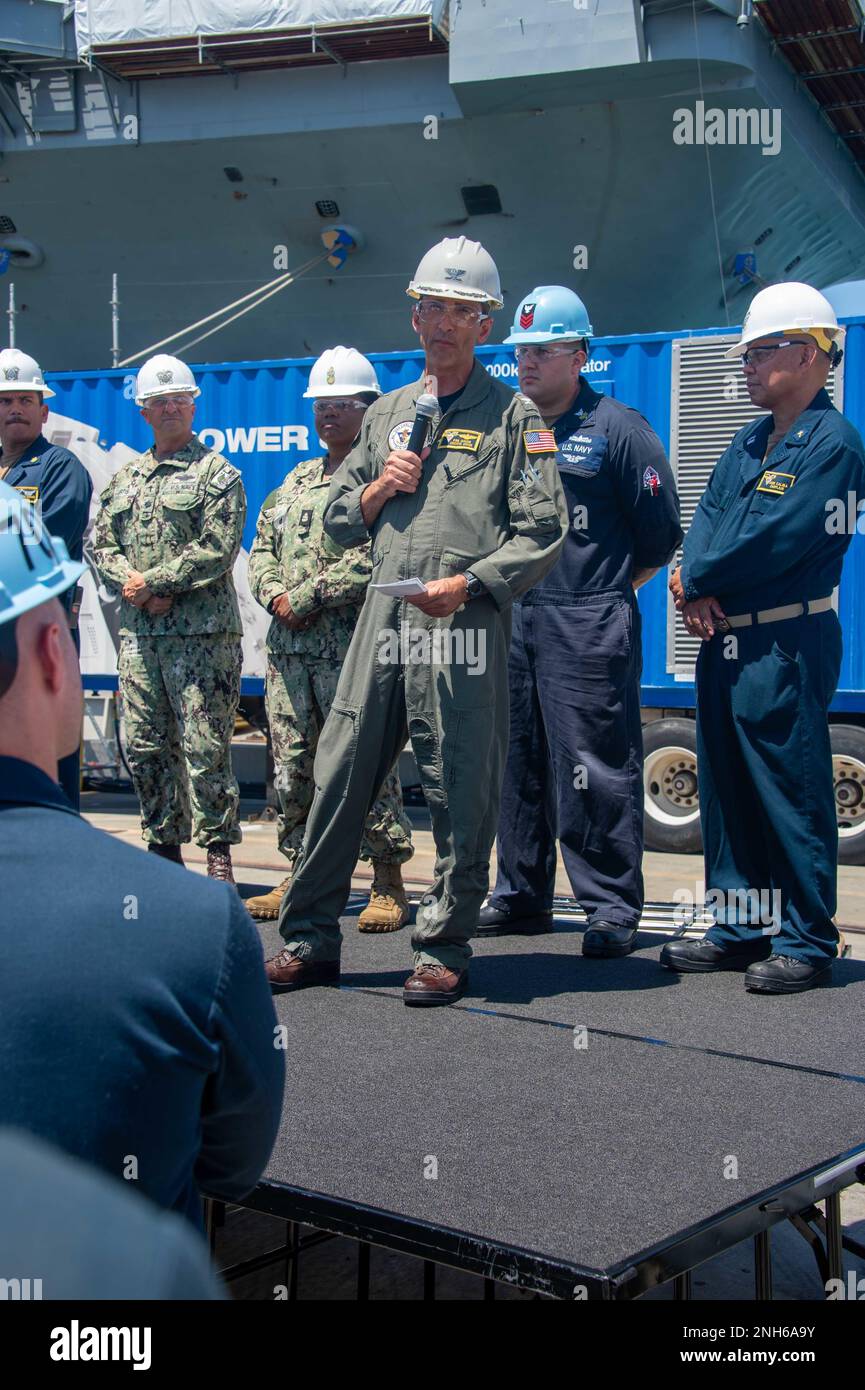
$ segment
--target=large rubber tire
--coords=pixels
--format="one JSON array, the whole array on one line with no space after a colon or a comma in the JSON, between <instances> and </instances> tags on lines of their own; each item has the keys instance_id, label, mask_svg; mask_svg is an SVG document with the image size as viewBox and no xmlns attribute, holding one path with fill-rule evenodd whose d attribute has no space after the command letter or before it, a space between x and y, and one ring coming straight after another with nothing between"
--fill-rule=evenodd
<instances>
[{"instance_id":1,"label":"large rubber tire","mask_svg":"<svg viewBox=\"0 0 865 1390\"><path fill-rule=\"evenodd\" d=\"M838 861L842 864L857 865L865 864L865 730L854 725L832 724L830 730L839 839Z\"/></svg>"},{"instance_id":2,"label":"large rubber tire","mask_svg":"<svg viewBox=\"0 0 865 1390\"><path fill-rule=\"evenodd\" d=\"M680 853L701 853L702 845L697 784L696 745L696 728L694 720L686 717L656 720L643 725L645 810L644 827L646 849Z\"/></svg>"}]
</instances>

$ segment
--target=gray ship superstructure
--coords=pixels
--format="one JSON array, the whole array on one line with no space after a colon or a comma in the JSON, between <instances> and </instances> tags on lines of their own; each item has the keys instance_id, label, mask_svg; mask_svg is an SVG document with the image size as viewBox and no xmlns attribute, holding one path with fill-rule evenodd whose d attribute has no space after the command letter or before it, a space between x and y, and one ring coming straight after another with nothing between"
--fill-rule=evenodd
<instances>
[{"instance_id":1,"label":"gray ship superstructure","mask_svg":"<svg viewBox=\"0 0 865 1390\"><path fill-rule=\"evenodd\" d=\"M17 339L51 371L112 366L111 277L117 275L118 363L238 300L233 322L204 338L217 319L172 340L170 350L211 361L303 356L341 340L365 351L415 346L404 289L423 250L445 234L482 239L499 264L505 296L502 323L532 284L568 282L589 302L596 332L621 333L739 322L755 284L793 277L821 285L859 276L865 254L865 186L856 157L864 144L845 137L802 63L809 53L828 72L829 37L794 49L775 30L786 7L777 0L697 0L457 0L288 0L284 3L185 4L182 13L201 15L196 33L178 31L169 4L140 7L122 0L82 0L74 7L46 0L0 2L0 243L11 255L0 285L0 310L14 280ZM322 260L322 230L336 223L356 228L359 247L339 270ZM317 262L250 312L245 297L280 274ZM819 20L826 4L785 6ZM858 76L843 87L855 120ZM858 0L833 0L837 11L862 12ZM842 43L856 43L852 22Z\"/></svg>"}]
</instances>

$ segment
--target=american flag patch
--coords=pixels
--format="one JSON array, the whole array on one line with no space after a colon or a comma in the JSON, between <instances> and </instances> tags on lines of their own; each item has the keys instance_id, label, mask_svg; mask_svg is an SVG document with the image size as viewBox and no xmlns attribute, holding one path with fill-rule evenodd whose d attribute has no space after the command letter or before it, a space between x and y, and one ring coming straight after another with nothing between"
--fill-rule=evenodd
<instances>
[{"instance_id":1,"label":"american flag patch","mask_svg":"<svg viewBox=\"0 0 865 1390\"><path fill-rule=\"evenodd\" d=\"M554 452L556 448L555 438L552 430L523 431L523 438L526 452L530 454L546 452Z\"/></svg>"}]
</instances>

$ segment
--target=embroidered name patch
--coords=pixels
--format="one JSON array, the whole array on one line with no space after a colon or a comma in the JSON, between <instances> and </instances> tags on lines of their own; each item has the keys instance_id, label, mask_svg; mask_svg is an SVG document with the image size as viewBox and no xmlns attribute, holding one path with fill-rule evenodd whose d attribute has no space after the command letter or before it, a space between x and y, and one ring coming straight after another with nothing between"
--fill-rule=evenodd
<instances>
[{"instance_id":1,"label":"embroidered name patch","mask_svg":"<svg viewBox=\"0 0 865 1390\"><path fill-rule=\"evenodd\" d=\"M796 479L794 475L787 473L771 471L765 471L757 484L756 491L778 495L782 495L792 487Z\"/></svg>"},{"instance_id":2,"label":"embroidered name patch","mask_svg":"<svg viewBox=\"0 0 865 1390\"><path fill-rule=\"evenodd\" d=\"M464 452L477 453L483 436L481 431L451 428L443 431L440 442L445 449L456 450Z\"/></svg>"}]
</instances>

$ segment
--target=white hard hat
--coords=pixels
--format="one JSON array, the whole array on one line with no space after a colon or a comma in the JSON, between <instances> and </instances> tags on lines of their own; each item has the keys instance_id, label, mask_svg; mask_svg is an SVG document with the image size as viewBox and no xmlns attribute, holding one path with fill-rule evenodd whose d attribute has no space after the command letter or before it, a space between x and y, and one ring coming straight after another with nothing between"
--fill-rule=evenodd
<instances>
[{"instance_id":1,"label":"white hard hat","mask_svg":"<svg viewBox=\"0 0 865 1390\"><path fill-rule=\"evenodd\" d=\"M145 362L139 370L136 381L136 404L141 405L151 397L170 394L187 393L195 397L201 394L190 368L181 360L166 354L157 354Z\"/></svg>"},{"instance_id":2,"label":"white hard hat","mask_svg":"<svg viewBox=\"0 0 865 1390\"><path fill-rule=\"evenodd\" d=\"M423 295L481 302L489 309L500 309L503 304L498 270L492 258L481 244L461 236L457 238L446 238L430 249L422 258L406 293L417 300Z\"/></svg>"},{"instance_id":3,"label":"white hard hat","mask_svg":"<svg viewBox=\"0 0 865 1390\"><path fill-rule=\"evenodd\" d=\"M373 364L356 349L339 345L323 352L312 366L307 389L303 394L305 398L321 398L370 393L381 396L381 390Z\"/></svg>"},{"instance_id":4,"label":"white hard hat","mask_svg":"<svg viewBox=\"0 0 865 1390\"><path fill-rule=\"evenodd\" d=\"M46 386L41 369L34 358L14 348L7 348L0 351L0 392L11 390L29 390L40 392L45 398L52 397L56 394Z\"/></svg>"},{"instance_id":5,"label":"white hard hat","mask_svg":"<svg viewBox=\"0 0 865 1390\"><path fill-rule=\"evenodd\" d=\"M834 309L826 297L811 286L800 282L786 282L770 286L757 293L751 302L743 323L740 341L725 354L726 359L734 359L742 355L751 343L768 336L780 336L792 333L806 334L814 338L818 345L833 357L832 345L842 346L845 331L839 327Z\"/></svg>"}]
</instances>

